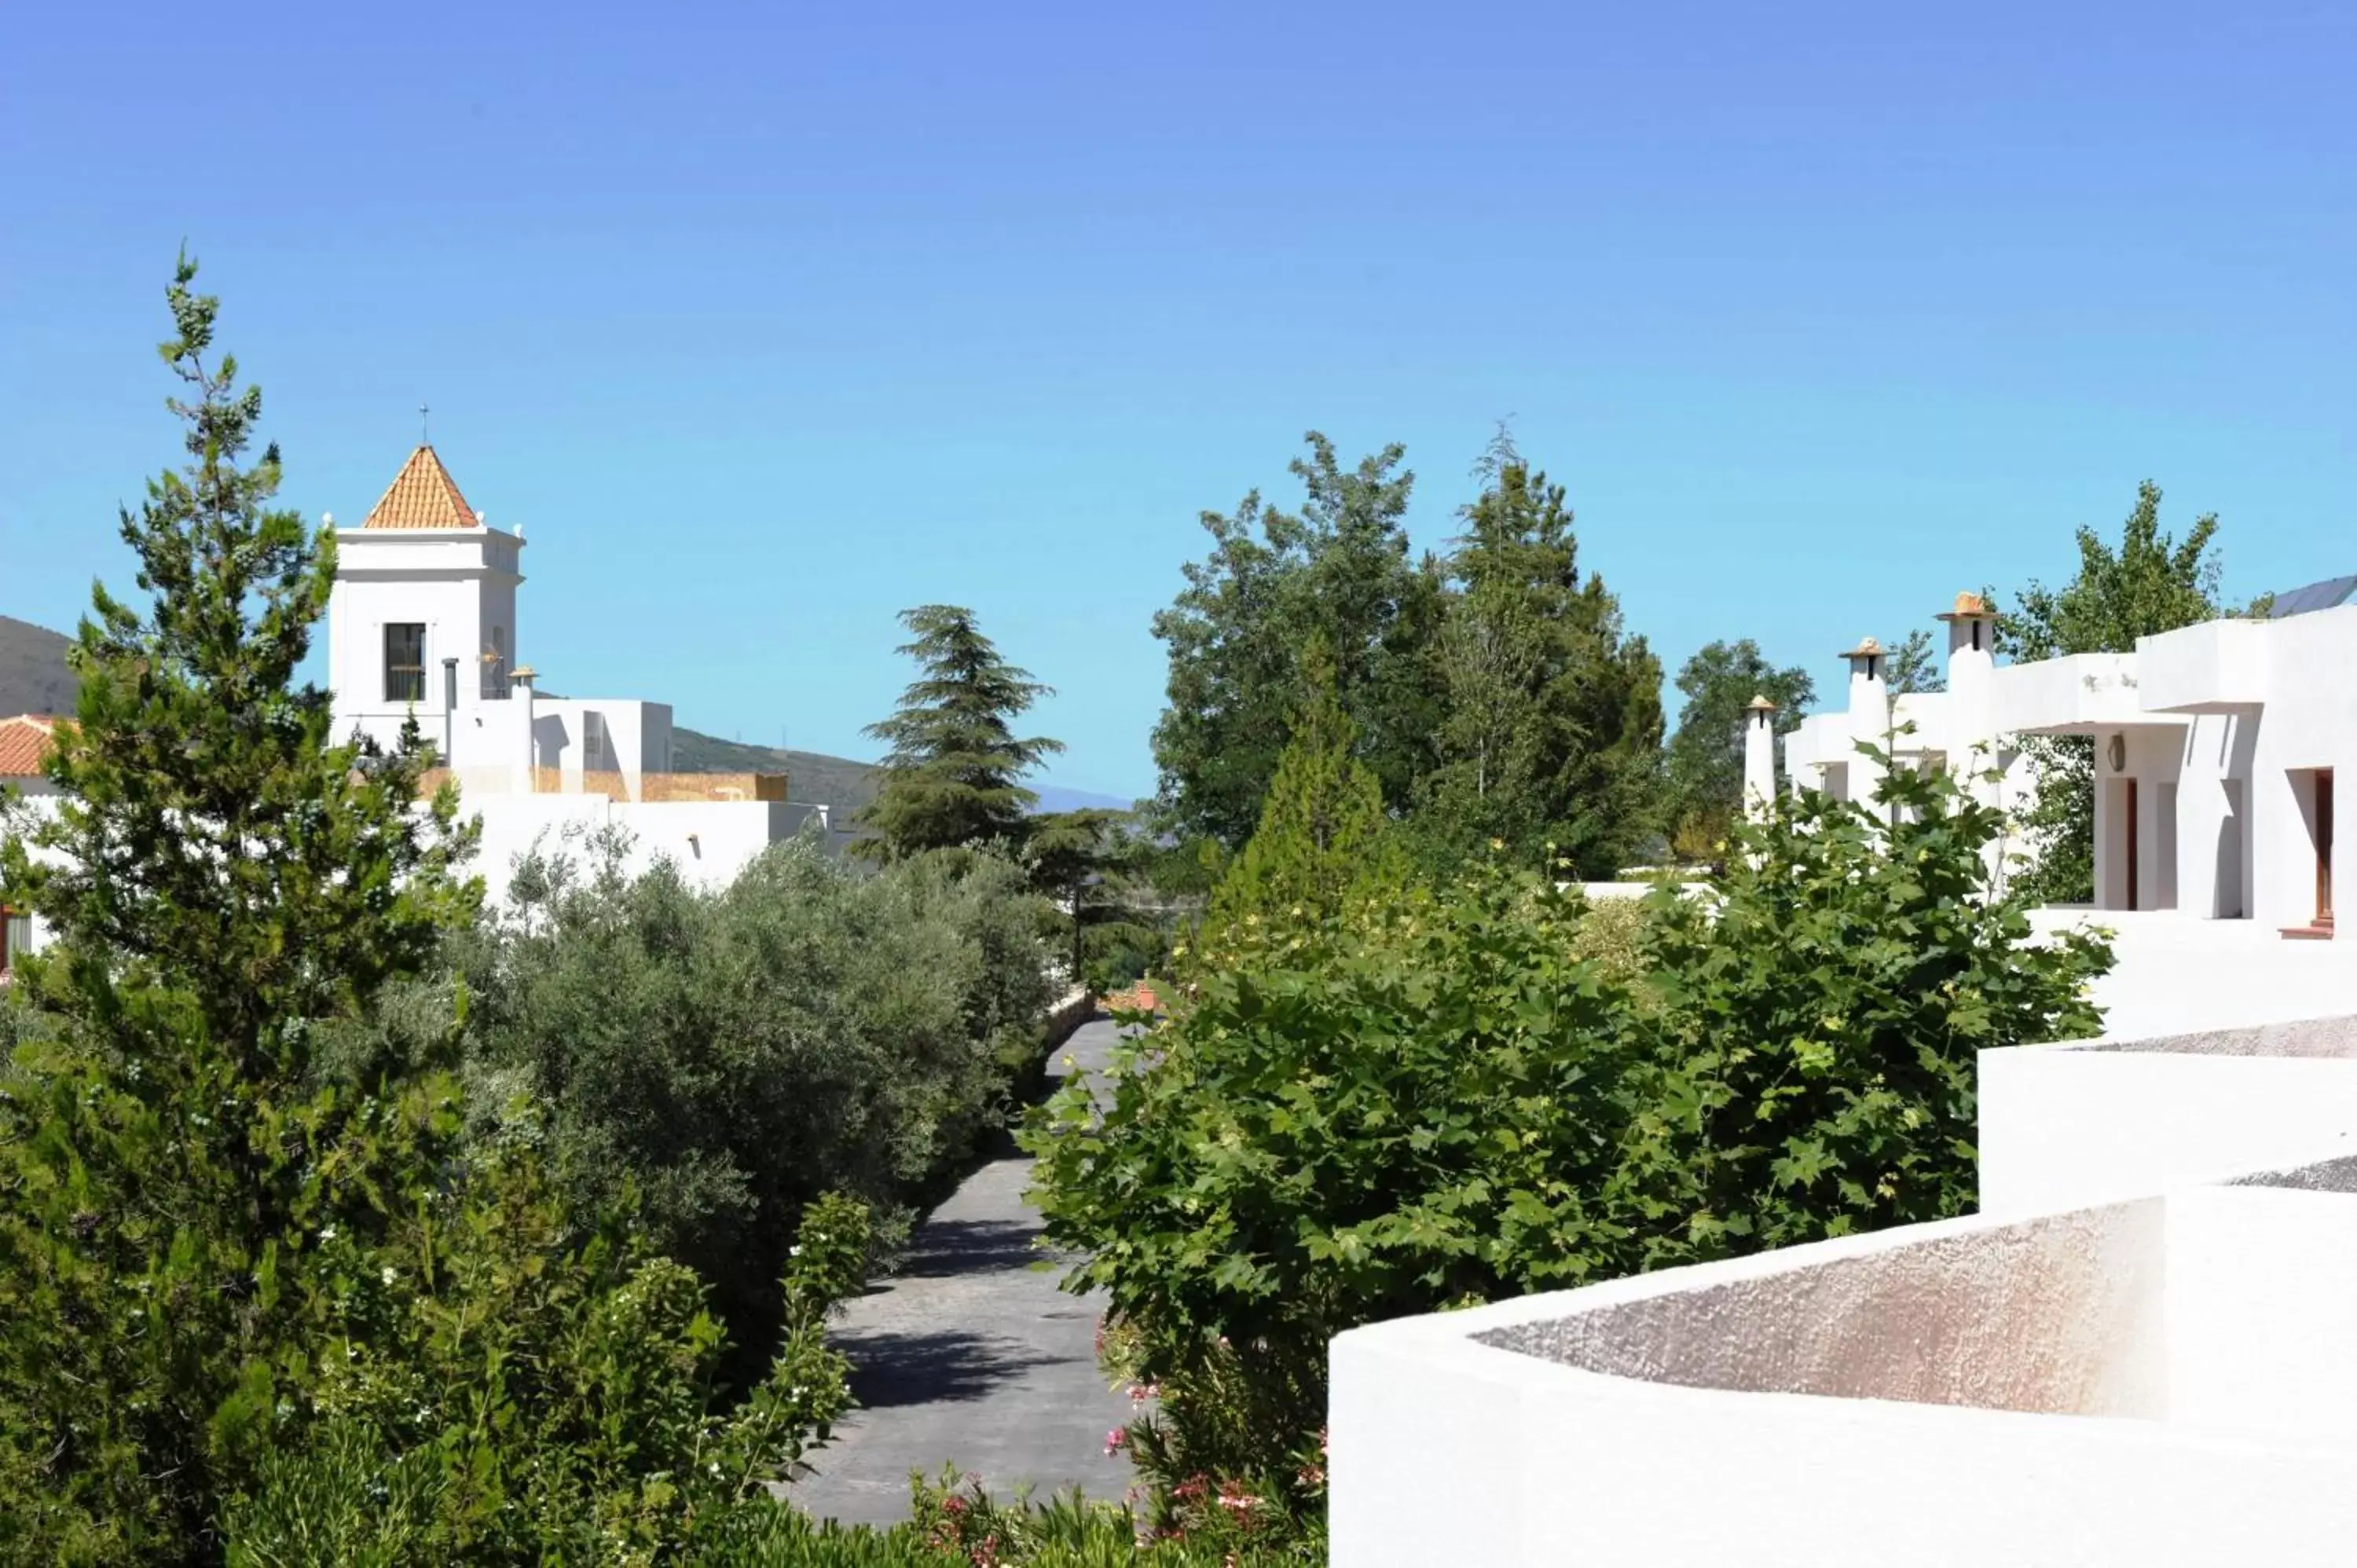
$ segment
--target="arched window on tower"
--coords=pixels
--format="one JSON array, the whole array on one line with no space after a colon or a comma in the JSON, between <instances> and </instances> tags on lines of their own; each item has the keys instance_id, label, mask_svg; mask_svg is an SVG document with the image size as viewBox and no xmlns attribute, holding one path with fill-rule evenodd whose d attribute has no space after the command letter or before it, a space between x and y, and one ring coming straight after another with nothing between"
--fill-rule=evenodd
<instances>
[{"instance_id":1,"label":"arched window on tower","mask_svg":"<svg viewBox=\"0 0 2357 1568\"><path fill-rule=\"evenodd\" d=\"M499 626L490 628L489 640L481 656L482 671L480 693L483 700L491 701L504 700L509 696L508 662L505 628Z\"/></svg>"}]
</instances>

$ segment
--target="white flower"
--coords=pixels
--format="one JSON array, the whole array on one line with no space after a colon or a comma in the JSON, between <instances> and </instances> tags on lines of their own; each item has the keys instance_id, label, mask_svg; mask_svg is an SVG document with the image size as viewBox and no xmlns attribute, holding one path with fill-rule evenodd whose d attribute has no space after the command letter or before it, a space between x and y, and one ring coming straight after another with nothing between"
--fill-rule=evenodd
<instances>
[{"instance_id":1,"label":"white flower","mask_svg":"<svg viewBox=\"0 0 2357 1568\"><path fill-rule=\"evenodd\" d=\"M790 1247L789 1254L790 1258L794 1257L798 1257L801 1253L802 1249L799 1244Z\"/></svg>"},{"instance_id":2,"label":"white flower","mask_svg":"<svg viewBox=\"0 0 2357 1568\"><path fill-rule=\"evenodd\" d=\"M331 1224L322 1229L319 1234L319 1239L322 1243L330 1242L335 1239L338 1233L337 1228Z\"/></svg>"},{"instance_id":3,"label":"white flower","mask_svg":"<svg viewBox=\"0 0 2357 1568\"><path fill-rule=\"evenodd\" d=\"M393 1284L398 1277L397 1271L394 1267L388 1265L382 1270L382 1283L388 1286Z\"/></svg>"}]
</instances>

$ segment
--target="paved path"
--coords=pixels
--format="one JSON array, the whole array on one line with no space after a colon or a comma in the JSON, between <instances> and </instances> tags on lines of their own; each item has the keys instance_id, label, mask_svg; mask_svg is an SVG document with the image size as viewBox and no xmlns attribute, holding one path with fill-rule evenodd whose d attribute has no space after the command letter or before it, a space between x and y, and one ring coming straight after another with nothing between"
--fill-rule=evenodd
<instances>
[{"instance_id":1,"label":"paved path","mask_svg":"<svg viewBox=\"0 0 2357 1568\"><path fill-rule=\"evenodd\" d=\"M1129 1463L1103 1454L1104 1436L1130 1415L1126 1396L1109 1390L1094 1361L1095 1304L1059 1290L1063 1262L1033 1247L1041 1219L1023 1197L1033 1162L1010 1153L978 1170L918 1229L905 1266L886 1286L851 1303L836 1339L855 1363L853 1388L862 1405L811 1460L815 1471L789 1489L792 1499L815 1516L884 1524L908 1517L909 1471L937 1475L946 1462L980 1474L995 1496L1028 1482L1040 1498L1076 1485L1096 1498L1117 1499L1131 1482ZM1069 1053L1085 1070L1101 1070L1117 1029L1100 1019L1086 1025L1055 1056L1056 1073Z\"/></svg>"}]
</instances>

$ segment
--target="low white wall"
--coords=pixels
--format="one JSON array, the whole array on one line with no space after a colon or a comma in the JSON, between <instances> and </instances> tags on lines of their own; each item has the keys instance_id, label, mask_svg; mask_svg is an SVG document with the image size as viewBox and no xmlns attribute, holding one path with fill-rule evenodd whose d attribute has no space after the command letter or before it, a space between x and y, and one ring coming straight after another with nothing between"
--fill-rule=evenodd
<instances>
[{"instance_id":1,"label":"low white wall","mask_svg":"<svg viewBox=\"0 0 2357 1568\"><path fill-rule=\"evenodd\" d=\"M2104 1035L2110 1038L2145 1037L2357 1013L2357 942L2286 940L2275 928L2255 921L2198 918L2182 912L2048 908L2033 912L2033 927L2043 932L2083 922L2112 930L2115 968L2093 983L2093 999L2104 1014Z\"/></svg>"},{"instance_id":2,"label":"low white wall","mask_svg":"<svg viewBox=\"0 0 2357 1568\"><path fill-rule=\"evenodd\" d=\"M2169 1271L2169 1415L2177 1424L2265 1441L2349 1442L2357 1426L2357 1357L2344 1352L2357 1338L2357 1199L2337 1193L2232 1187L2174 1193L2167 1203L2169 1256L2189 1262ZM2357 1554L2357 1539L2315 1544Z\"/></svg>"},{"instance_id":3,"label":"low white wall","mask_svg":"<svg viewBox=\"0 0 2357 1568\"><path fill-rule=\"evenodd\" d=\"M2268 695L2270 622L2232 618L2215 620L2136 639L2136 666L2142 704L2151 711L2209 711L2263 703Z\"/></svg>"},{"instance_id":4,"label":"low white wall","mask_svg":"<svg viewBox=\"0 0 2357 1568\"><path fill-rule=\"evenodd\" d=\"M462 796L461 811L479 819L482 832L473 871L484 878L489 902L505 903L518 858L536 847L547 854L581 860L594 833L610 825L630 835L623 864L631 875L641 875L664 857L674 863L687 881L706 887L725 886L767 846L793 837L812 813L807 806L759 801L616 802L600 794L485 795L469 801Z\"/></svg>"},{"instance_id":5,"label":"low white wall","mask_svg":"<svg viewBox=\"0 0 2357 1568\"><path fill-rule=\"evenodd\" d=\"M1980 1204L1986 1214L2022 1213L2104 1201L2225 1176L2287 1154L2321 1155L2357 1139L2357 1020L2346 1017L2124 1043L2040 1046L1982 1051L1978 1058Z\"/></svg>"},{"instance_id":6,"label":"low white wall","mask_svg":"<svg viewBox=\"0 0 2357 1568\"><path fill-rule=\"evenodd\" d=\"M2346 1421L2350 1334L2318 1337L2357 1267L2357 1200L2274 1190L2164 1199L2029 1221L1957 1220L1371 1327L1340 1337L1332 1347L1330 1560L1340 1568L1479 1564L1491 1568L2207 1568L2340 1563L2357 1536L2357 1449ZM2080 1413L1987 1408L1984 1401L2018 1396L2042 1359L2065 1374L2072 1356L2103 1377ZM1795 1376L1825 1324L1887 1336L1881 1351L1860 1358L1854 1344L1824 1364L1846 1387ZM1810 1275L1885 1271L1906 1288L1880 1306L1810 1283ZM1610 1373L1504 1344L1545 1345L1579 1321ZM2313 1386L2250 1391L2250 1377L2282 1378L2301 1351L2336 1362ZM2318 1273L2298 1268L2318 1204L2339 1204ZM2268 1246L2280 1263L2237 1282L2248 1251L2236 1238ZM2252 1298L2262 1289L2307 1296L2276 1311ZM2254 1344L2252 1331L2281 1327L2279 1344ZM2067 1395L2076 1373L2043 1390Z\"/></svg>"}]
</instances>

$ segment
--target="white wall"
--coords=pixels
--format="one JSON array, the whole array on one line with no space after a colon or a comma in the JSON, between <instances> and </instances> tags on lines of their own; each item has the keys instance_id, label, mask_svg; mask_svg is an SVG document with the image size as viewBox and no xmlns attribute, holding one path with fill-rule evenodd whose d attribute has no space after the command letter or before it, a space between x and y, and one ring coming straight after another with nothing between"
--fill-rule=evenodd
<instances>
[{"instance_id":1,"label":"white wall","mask_svg":"<svg viewBox=\"0 0 2357 1568\"><path fill-rule=\"evenodd\" d=\"M545 854L584 863L592 835L604 828L619 828L630 836L624 865L633 875L641 875L663 857L674 862L687 881L707 887L725 886L767 846L794 837L810 815L809 807L766 801L615 802L599 794L488 794L461 800L461 813L477 816L482 827L479 851L470 871L483 877L490 903L506 901L516 860L537 846Z\"/></svg>"},{"instance_id":2,"label":"white wall","mask_svg":"<svg viewBox=\"0 0 2357 1568\"><path fill-rule=\"evenodd\" d=\"M2138 640L2136 655L2140 702L2147 710L2190 713L2223 711L2265 702L2268 695L2275 628L2284 623L2233 618L2215 620Z\"/></svg>"},{"instance_id":3,"label":"white wall","mask_svg":"<svg viewBox=\"0 0 2357 1568\"><path fill-rule=\"evenodd\" d=\"M2023 1222L1953 1221L1375 1326L1338 1337L1331 1350L1331 1561L1340 1568L1473 1563L1506 1568L2214 1568L2340 1563L2357 1532L2357 1445L2326 1416L2350 1381L2349 1335L2318 1337L2352 1272L2357 1199L2269 1191L2225 1196L2213 1210L2174 1214L2175 1197ZM2309 1402L2297 1385L2233 1394L2234 1373L2282 1370L2282 1347L2222 1344L2249 1294L2228 1277L2244 1255L2218 1243L2237 1225L2289 1261L2250 1281L2308 1298L2274 1316L2310 1355L2333 1361ZM2317 1272L2300 1273L2291 1241L2319 1202L2343 1205ZM2201 1270L2201 1289L2170 1294Z\"/></svg>"},{"instance_id":4,"label":"white wall","mask_svg":"<svg viewBox=\"0 0 2357 1568\"><path fill-rule=\"evenodd\" d=\"M2176 1423L2261 1441L2349 1442L2357 1411L2357 1357L2329 1350L2357 1342L2357 1200L2341 1193L2235 1187L2174 1193L2167 1203L2170 1256L2189 1262L2171 1271L2169 1284L2169 1414ZM2357 1544L2316 1541L2319 1550Z\"/></svg>"},{"instance_id":5,"label":"white wall","mask_svg":"<svg viewBox=\"0 0 2357 1568\"><path fill-rule=\"evenodd\" d=\"M2150 1039L1988 1051L1980 1056L1983 1215L1374 1326L1338 1337L1331 1347L1331 1561L1342 1568L1455 1563L1546 1568L2221 1568L2341 1563L2357 1537L2357 1016L2259 1023ZM2346 987L2357 970L2325 945L2263 941L2249 926L2144 916L2128 947L2183 970L2206 957L2212 986L2259 1006L2281 1004L2273 979L2299 972ZM2298 952L2298 971L2259 958Z\"/></svg>"},{"instance_id":6,"label":"white wall","mask_svg":"<svg viewBox=\"0 0 2357 1568\"><path fill-rule=\"evenodd\" d=\"M2314 1155L2357 1144L2357 1020L2343 1018L2183 1036L2139 1048L2080 1045L2013 1047L1979 1053L1979 1179L1981 1209L1993 1214L2033 1212L2116 1198L2224 1176L2287 1153Z\"/></svg>"},{"instance_id":7,"label":"white wall","mask_svg":"<svg viewBox=\"0 0 2357 1568\"><path fill-rule=\"evenodd\" d=\"M328 614L328 683L335 695L339 736L358 728L390 746L414 706L386 699L383 628L389 622L425 626L425 696L413 708L423 734L439 746L445 729L447 659L456 659L457 714L504 703L483 698L483 654L496 628L505 639L509 669L517 662L518 562L522 541L489 528L465 531L340 530L337 532L338 566ZM451 725L454 757L463 765L487 760L468 753L463 720Z\"/></svg>"},{"instance_id":8,"label":"white wall","mask_svg":"<svg viewBox=\"0 0 2357 1568\"><path fill-rule=\"evenodd\" d=\"M611 752L610 768L623 775L633 798L640 793L644 774L669 771L672 747L672 709L666 704L626 699L539 699L536 703L535 731L539 766L559 769L565 790L579 790L590 761L589 746L593 732L600 724Z\"/></svg>"}]
</instances>

